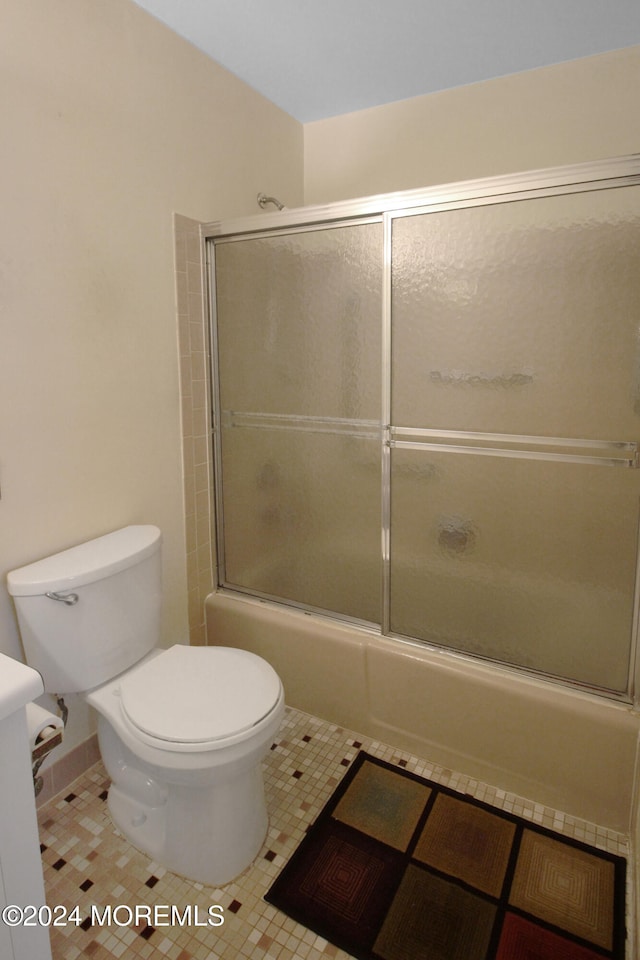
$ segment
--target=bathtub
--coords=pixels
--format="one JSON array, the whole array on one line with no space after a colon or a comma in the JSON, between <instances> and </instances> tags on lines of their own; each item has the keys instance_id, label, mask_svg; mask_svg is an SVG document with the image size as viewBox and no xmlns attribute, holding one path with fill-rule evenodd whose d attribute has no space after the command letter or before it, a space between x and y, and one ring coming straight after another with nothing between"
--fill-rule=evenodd
<instances>
[{"instance_id":1,"label":"bathtub","mask_svg":"<svg viewBox=\"0 0 640 960\"><path fill-rule=\"evenodd\" d=\"M383 637L379 633L230 592L211 593L206 602L208 643L230 645L253 651L268 660L281 676L288 705L427 759L502 789L629 836L637 805L635 797L636 763L640 717L630 706L419 644Z\"/></svg>"}]
</instances>

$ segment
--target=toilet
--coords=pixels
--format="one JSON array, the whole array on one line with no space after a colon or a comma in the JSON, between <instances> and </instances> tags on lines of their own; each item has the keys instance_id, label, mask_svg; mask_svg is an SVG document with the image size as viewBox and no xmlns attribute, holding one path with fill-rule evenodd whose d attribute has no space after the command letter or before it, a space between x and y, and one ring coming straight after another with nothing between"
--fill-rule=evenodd
<instances>
[{"instance_id":1,"label":"toilet","mask_svg":"<svg viewBox=\"0 0 640 960\"><path fill-rule=\"evenodd\" d=\"M238 876L257 856L267 832L267 817L261 765L284 716L284 692L278 675L266 661L251 652L227 647L194 647L178 644L165 649L159 647L161 592L161 532L155 525L129 526L16 570L8 574L8 591L13 596L27 662L42 674L46 692L59 695L77 693L97 711L99 748L111 782L107 801L114 824L134 845L169 870L206 885L221 886Z\"/></svg>"}]
</instances>

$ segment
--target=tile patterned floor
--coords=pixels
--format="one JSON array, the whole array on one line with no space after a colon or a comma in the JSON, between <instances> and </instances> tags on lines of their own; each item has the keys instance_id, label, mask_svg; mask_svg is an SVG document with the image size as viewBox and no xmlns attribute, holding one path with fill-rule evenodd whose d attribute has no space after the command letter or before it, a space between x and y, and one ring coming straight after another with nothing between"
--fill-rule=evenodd
<instances>
[{"instance_id":1,"label":"tile patterned floor","mask_svg":"<svg viewBox=\"0 0 640 960\"><path fill-rule=\"evenodd\" d=\"M77 907L74 922L51 930L53 960L133 958L165 958L172 960L344 960L349 956L265 903L262 898L361 748L376 756L497 807L610 852L628 856L628 843L625 837L530 802L290 708L265 765L265 786L271 820L266 842L256 862L233 883L216 890L178 878L136 850L113 829L105 802L109 782L101 763L95 765L66 791L38 810L48 906L63 905L70 911ZM111 905L111 922L103 926L89 923L94 904L101 914ZM223 924L214 926L220 916L225 918Z\"/></svg>"}]
</instances>

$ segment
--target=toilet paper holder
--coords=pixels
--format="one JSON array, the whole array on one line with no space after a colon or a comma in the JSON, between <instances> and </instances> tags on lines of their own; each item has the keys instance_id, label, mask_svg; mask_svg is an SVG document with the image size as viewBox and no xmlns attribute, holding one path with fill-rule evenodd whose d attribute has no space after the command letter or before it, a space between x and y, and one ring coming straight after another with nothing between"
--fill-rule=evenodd
<instances>
[{"instance_id":1,"label":"toilet paper holder","mask_svg":"<svg viewBox=\"0 0 640 960\"><path fill-rule=\"evenodd\" d=\"M43 778L38 775L39 770L46 757L62 743L65 717L60 717L50 713L36 704L27 704L27 722L31 753L32 772L35 795L38 796L43 786Z\"/></svg>"},{"instance_id":2,"label":"toilet paper holder","mask_svg":"<svg viewBox=\"0 0 640 960\"><path fill-rule=\"evenodd\" d=\"M34 784L34 792L37 797L41 791L43 786L43 778L38 775L40 767L50 752L62 743L62 728L50 728L53 732L48 736L38 741L32 751L32 772Z\"/></svg>"}]
</instances>

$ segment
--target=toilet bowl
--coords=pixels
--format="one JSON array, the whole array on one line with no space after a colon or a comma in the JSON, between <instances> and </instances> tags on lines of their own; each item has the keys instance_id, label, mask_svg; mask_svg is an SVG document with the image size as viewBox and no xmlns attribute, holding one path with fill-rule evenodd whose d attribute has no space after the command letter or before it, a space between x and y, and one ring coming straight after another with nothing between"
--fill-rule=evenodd
<instances>
[{"instance_id":1,"label":"toilet bowl","mask_svg":"<svg viewBox=\"0 0 640 960\"><path fill-rule=\"evenodd\" d=\"M99 747L111 782L107 801L113 822L132 843L168 869L196 881L217 887L229 882L254 861L267 833L267 817L261 763L277 732L284 714L284 695L279 676L265 660L247 651L225 647L158 646L160 587L160 531L153 526L128 527L10 573L7 586L14 599L27 661L42 673L47 692L62 694L76 692L97 711Z\"/></svg>"},{"instance_id":2,"label":"toilet bowl","mask_svg":"<svg viewBox=\"0 0 640 960\"><path fill-rule=\"evenodd\" d=\"M112 821L136 847L173 872L209 885L220 886L232 880L254 860L263 843L268 824L261 763L277 733L284 714L284 696L278 676L264 660L238 649L175 646L165 651L156 650L133 669L83 696L98 713L98 736L101 755L111 782L107 800ZM237 709L224 710L235 692Z\"/></svg>"}]
</instances>

